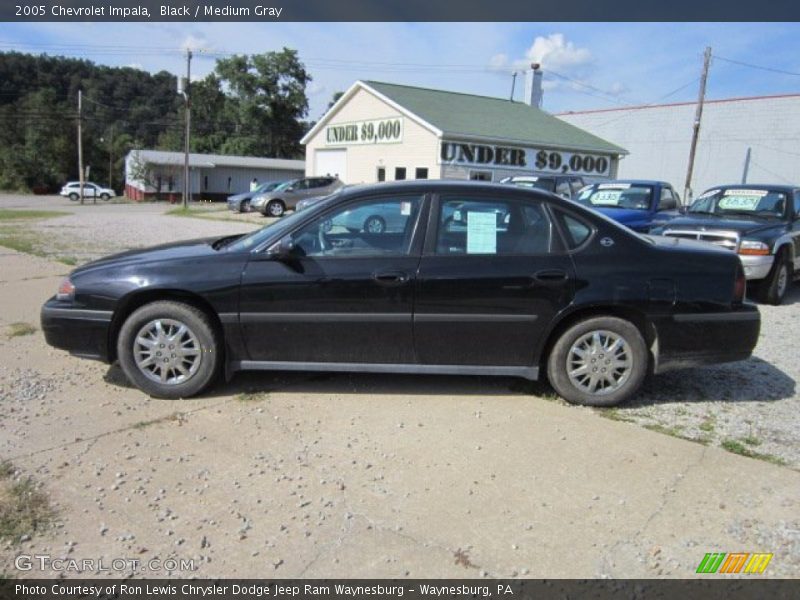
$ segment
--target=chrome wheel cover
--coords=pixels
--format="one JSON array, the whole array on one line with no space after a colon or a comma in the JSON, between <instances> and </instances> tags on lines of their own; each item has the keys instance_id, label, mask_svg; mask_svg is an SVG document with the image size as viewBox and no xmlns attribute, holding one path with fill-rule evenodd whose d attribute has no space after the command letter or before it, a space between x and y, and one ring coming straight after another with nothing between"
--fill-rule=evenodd
<instances>
[{"instance_id":1,"label":"chrome wheel cover","mask_svg":"<svg viewBox=\"0 0 800 600\"><path fill-rule=\"evenodd\" d=\"M776 294L778 298L782 298L787 290L788 282L788 269L785 263L779 267L781 268L779 269L776 290Z\"/></svg>"},{"instance_id":2,"label":"chrome wheel cover","mask_svg":"<svg viewBox=\"0 0 800 600\"><path fill-rule=\"evenodd\" d=\"M184 383L194 376L203 360L200 342L192 330L182 322L172 319L154 319L143 326L136 335L133 345L133 355L137 367L148 379L163 385L176 385Z\"/></svg>"},{"instance_id":3,"label":"chrome wheel cover","mask_svg":"<svg viewBox=\"0 0 800 600\"><path fill-rule=\"evenodd\" d=\"M620 389L629 379L632 371L633 359L630 346L622 336L608 330L596 330L583 335L574 342L567 353L566 368L569 379L573 386L582 392L594 395L607 395Z\"/></svg>"},{"instance_id":4,"label":"chrome wheel cover","mask_svg":"<svg viewBox=\"0 0 800 600\"><path fill-rule=\"evenodd\" d=\"M279 202L273 202L268 205L268 211L273 217L278 217L282 215L283 209Z\"/></svg>"},{"instance_id":5,"label":"chrome wheel cover","mask_svg":"<svg viewBox=\"0 0 800 600\"><path fill-rule=\"evenodd\" d=\"M366 220L365 226L365 230L369 233L377 234L382 233L384 229L384 225L381 219L375 217L371 217Z\"/></svg>"}]
</instances>

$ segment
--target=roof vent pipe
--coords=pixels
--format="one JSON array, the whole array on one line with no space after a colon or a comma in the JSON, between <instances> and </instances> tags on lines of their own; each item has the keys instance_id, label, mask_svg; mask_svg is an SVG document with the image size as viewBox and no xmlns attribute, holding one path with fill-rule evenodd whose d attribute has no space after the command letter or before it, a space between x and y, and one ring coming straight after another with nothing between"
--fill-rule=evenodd
<instances>
[{"instance_id":1,"label":"roof vent pipe","mask_svg":"<svg viewBox=\"0 0 800 600\"><path fill-rule=\"evenodd\" d=\"M534 107L541 108L543 100L543 86L542 88L543 75L540 63L531 63L531 69L526 72L525 87L525 102L529 105Z\"/></svg>"}]
</instances>

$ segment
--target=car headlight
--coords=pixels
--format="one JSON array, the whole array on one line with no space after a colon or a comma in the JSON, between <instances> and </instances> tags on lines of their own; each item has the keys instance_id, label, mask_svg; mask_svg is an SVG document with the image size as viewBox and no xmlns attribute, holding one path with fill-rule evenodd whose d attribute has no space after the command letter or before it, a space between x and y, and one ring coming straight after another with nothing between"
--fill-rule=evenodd
<instances>
[{"instance_id":1,"label":"car headlight","mask_svg":"<svg viewBox=\"0 0 800 600\"><path fill-rule=\"evenodd\" d=\"M762 242L753 240L742 240L739 247L738 254L745 255L766 256L770 254L770 249L768 245Z\"/></svg>"},{"instance_id":2,"label":"car headlight","mask_svg":"<svg viewBox=\"0 0 800 600\"><path fill-rule=\"evenodd\" d=\"M59 286L57 291L56 298L61 301L70 301L74 299L75 291L75 287L69 278L65 278Z\"/></svg>"}]
</instances>

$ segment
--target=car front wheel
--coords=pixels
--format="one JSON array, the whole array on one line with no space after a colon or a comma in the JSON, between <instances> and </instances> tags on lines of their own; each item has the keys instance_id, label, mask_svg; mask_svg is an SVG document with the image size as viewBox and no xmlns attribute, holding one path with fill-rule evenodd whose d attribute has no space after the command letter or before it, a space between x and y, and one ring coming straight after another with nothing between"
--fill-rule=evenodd
<instances>
[{"instance_id":1,"label":"car front wheel","mask_svg":"<svg viewBox=\"0 0 800 600\"><path fill-rule=\"evenodd\" d=\"M271 200L265 208L265 215L272 217L281 217L284 213L285 207L282 201L278 200Z\"/></svg>"},{"instance_id":2,"label":"car front wheel","mask_svg":"<svg viewBox=\"0 0 800 600\"><path fill-rule=\"evenodd\" d=\"M123 324L117 341L117 351L121 367L130 381L137 387L149 395L157 398L174 399L190 397L201 392L210 385L218 373L221 365L221 343L215 328L207 315L197 308L180 302L168 301L158 301L143 306L132 313Z\"/></svg>"},{"instance_id":3,"label":"car front wheel","mask_svg":"<svg viewBox=\"0 0 800 600\"><path fill-rule=\"evenodd\" d=\"M558 394L571 403L592 406L611 406L621 403L636 393L644 381L648 366L648 351L643 337L637 327L628 321L614 317L597 317L581 321L570 327L558 338L548 358L547 373L551 384Z\"/></svg>"},{"instance_id":4,"label":"car front wheel","mask_svg":"<svg viewBox=\"0 0 800 600\"><path fill-rule=\"evenodd\" d=\"M788 290L791 280L790 262L786 252L782 251L776 257L772 268L766 279L760 284L759 289L758 298L761 302L773 305L780 305L783 301Z\"/></svg>"}]
</instances>

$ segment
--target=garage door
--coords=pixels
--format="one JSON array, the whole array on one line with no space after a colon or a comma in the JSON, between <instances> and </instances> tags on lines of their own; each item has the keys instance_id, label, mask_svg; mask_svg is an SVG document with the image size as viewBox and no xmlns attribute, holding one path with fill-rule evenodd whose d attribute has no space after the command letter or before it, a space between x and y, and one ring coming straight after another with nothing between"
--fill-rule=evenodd
<instances>
[{"instance_id":1,"label":"garage door","mask_svg":"<svg viewBox=\"0 0 800 600\"><path fill-rule=\"evenodd\" d=\"M328 175L337 176L343 181L346 181L347 173L347 149L337 149L335 150L317 150L315 154L315 159L314 163L315 167L314 176L324 176Z\"/></svg>"}]
</instances>

